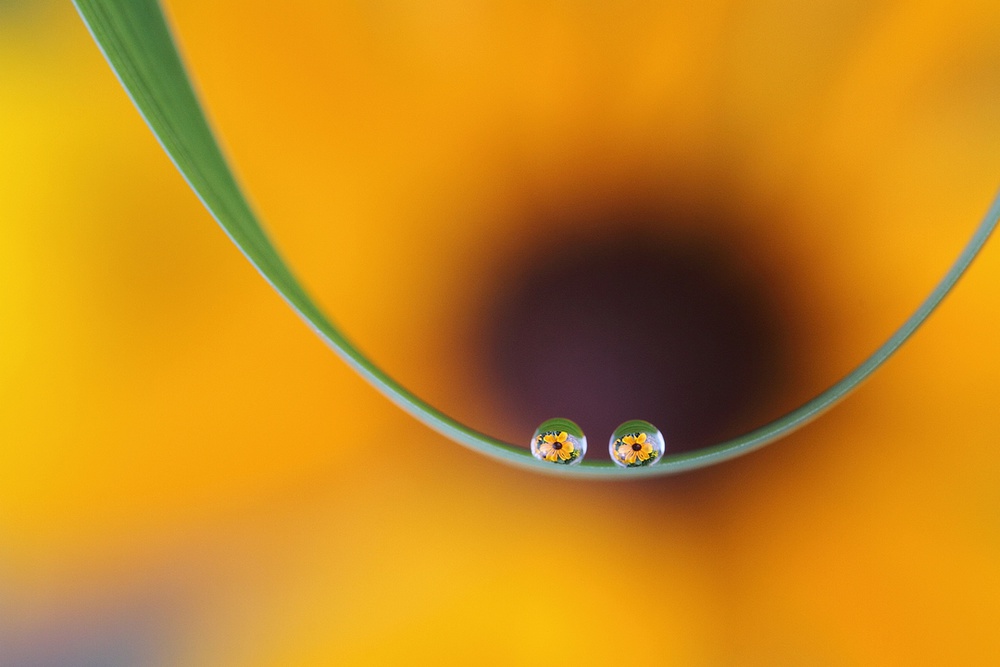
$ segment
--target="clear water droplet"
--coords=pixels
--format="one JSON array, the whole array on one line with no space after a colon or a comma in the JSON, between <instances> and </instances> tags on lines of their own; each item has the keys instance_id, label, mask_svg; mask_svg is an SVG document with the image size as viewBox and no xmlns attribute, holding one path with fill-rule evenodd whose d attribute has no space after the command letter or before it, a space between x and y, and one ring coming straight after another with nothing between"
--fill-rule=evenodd
<instances>
[{"instance_id":1,"label":"clear water droplet","mask_svg":"<svg viewBox=\"0 0 1000 667\"><path fill-rule=\"evenodd\" d=\"M567 419L556 418L547 420L537 428L532 439L530 448L533 455L537 459L563 465L571 465L579 463L585 456L587 448L587 440L581 428L575 423Z\"/></svg>"},{"instance_id":2,"label":"clear water droplet","mask_svg":"<svg viewBox=\"0 0 1000 667\"><path fill-rule=\"evenodd\" d=\"M661 432L654 426L648 422L641 420L631 420L620 425L612 434L609 444L609 453L614 463L622 467L639 467L653 465L659 461L665 450L665 443Z\"/></svg>"}]
</instances>

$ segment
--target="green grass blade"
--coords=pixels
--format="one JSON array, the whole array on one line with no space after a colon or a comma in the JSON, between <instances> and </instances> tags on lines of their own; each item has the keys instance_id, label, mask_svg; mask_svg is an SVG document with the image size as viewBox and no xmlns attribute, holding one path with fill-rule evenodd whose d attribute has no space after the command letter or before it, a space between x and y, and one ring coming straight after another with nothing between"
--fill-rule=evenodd
<instances>
[{"instance_id":1,"label":"green grass blade","mask_svg":"<svg viewBox=\"0 0 1000 667\"><path fill-rule=\"evenodd\" d=\"M301 286L273 246L242 193L212 133L189 80L157 0L73 0L101 50L142 115L188 183L235 244L290 306L354 369L379 390L424 423L461 444L492 457L548 474L607 479L628 479L669 474L704 467L747 453L791 433L842 399L870 375L906 341L946 296L985 244L1000 216L1000 194L994 201L973 236L939 284L901 327L862 364L821 394L777 420L737 438L689 452L664 457L658 466L621 470L608 461L585 461L575 467L557 466L535 460L525 448L514 446L479 432L446 415L416 396L367 359L325 316Z\"/></svg>"}]
</instances>

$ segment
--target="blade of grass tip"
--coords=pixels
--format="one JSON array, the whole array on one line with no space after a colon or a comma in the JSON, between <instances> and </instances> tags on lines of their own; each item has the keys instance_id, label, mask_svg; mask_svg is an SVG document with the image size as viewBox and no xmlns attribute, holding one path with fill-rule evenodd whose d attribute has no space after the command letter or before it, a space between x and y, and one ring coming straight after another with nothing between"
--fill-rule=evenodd
<instances>
[{"instance_id":1,"label":"blade of grass tip","mask_svg":"<svg viewBox=\"0 0 1000 667\"><path fill-rule=\"evenodd\" d=\"M705 467L745 454L793 432L845 397L889 358L910 337L950 291L986 243L1000 216L1000 194L996 197L972 237L949 270L920 306L884 344L845 377L805 404L770 423L734 439L700 449L664 457L658 465L632 469L619 469L610 462L585 461L576 467L557 466L535 460L527 450L495 439L451 418L416 396L367 359L329 320L301 286L264 231L242 191L214 137L183 64L162 11L156 0L73 0L76 7L98 45L147 124L197 196L243 254L285 300L344 361L390 399L430 427L461 444L496 459L544 473L596 479L629 479L670 474Z\"/></svg>"}]
</instances>

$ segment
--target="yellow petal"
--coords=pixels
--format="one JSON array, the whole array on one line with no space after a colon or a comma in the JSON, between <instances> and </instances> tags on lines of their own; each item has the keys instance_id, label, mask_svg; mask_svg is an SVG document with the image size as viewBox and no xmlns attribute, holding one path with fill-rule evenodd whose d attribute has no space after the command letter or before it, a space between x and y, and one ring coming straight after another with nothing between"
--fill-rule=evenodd
<instances>
[{"instance_id":1,"label":"yellow petal","mask_svg":"<svg viewBox=\"0 0 1000 667\"><path fill-rule=\"evenodd\" d=\"M642 444L646 442L647 438L647 434L645 433L641 433L636 439L635 437L635 442Z\"/></svg>"},{"instance_id":2,"label":"yellow petal","mask_svg":"<svg viewBox=\"0 0 1000 667\"><path fill-rule=\"evenodd\" d=\"M565 461L572 457L572 449L562 448L564 449L558 450L558 454L561 459Z\"/></svg>"},{"instance_id":3,"label":"yellow petal","mask_svg":"<svg viewBox=\"0 0 1000 667\"><path fill-rule=\"evenodd\" d=\"M635 444L636 440L632 435L627 435L622 438L622 442L623 442L628 445L632 445Z\"/></svg>"},{"instance_id":4,"label":"yellow petal","mask_svg":"<svg viewBox=\"0 0 1000 667\"><path fill-rule=\"evenodd\" d=\"M556 437L556 441L561 442L565 442L567 438L567 432L563 431L558 433Z\"/></svg>"},{"instance_id":5,"label":"yellow petal","mask_svg":"<svg viewBox=\"0 0 1000 667\"><path fill-rule=\"evenodd\" d=\"M646 461L649 457L649 453L645 450L640 450L636 452L635 453L637 457L638 457L640 461Z\"/></svg>"},{"instance_id":6,"label":"yellow petal","mask_svg":"<svg viewBox=\"0 0 1000 667\"><path fill-rule=\"evenodd\" d=\"M552 450L546 454L545 459L548 461L552 461L553 463L556 459L558 454L557 450Z\"/></svg>"},{"instance_id":7,"label":"yellow petal","mask_svg":"<svg viewBox=\"0 0 1000 667\"><path fill-rule=\"evenodd\" d=\"M552 434L548 434L544 436L543 440L547 443L552 443L556 442L556 438Z\"/></svg>"}]
</instances>

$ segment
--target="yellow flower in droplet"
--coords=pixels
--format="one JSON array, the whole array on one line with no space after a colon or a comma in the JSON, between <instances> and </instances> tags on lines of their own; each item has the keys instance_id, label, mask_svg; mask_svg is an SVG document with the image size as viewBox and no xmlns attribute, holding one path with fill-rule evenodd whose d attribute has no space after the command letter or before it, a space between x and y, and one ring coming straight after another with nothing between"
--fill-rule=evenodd
<instances>
[{"instance_id":1,"label":"yellow flower in droplet","mask_svg":"<svg viewBox=\"0 0 1000 667\"><path fill-rule=\"evenodd\" d=\"M628 464L633 465L644 462L654 456L652 443L649 440L646 433L640 433L636 435L627 435L620 439L620 443L616 450L618 458Z\"/></svg>"},{"instance_id":2,"label":"yellow flower in droplet","mask_svg":"<svg viewBox=\"0 0 1000 667\"><path fill-rule=\"evenodd\" d=\"M568 440L568 435L566 431L559 431L561 432L547 434L541 437L538 448L544 459L551 462L556 462L558 458L564 463L575 457L575 447L572 441Z\"/></svg>"}]
</instances>

